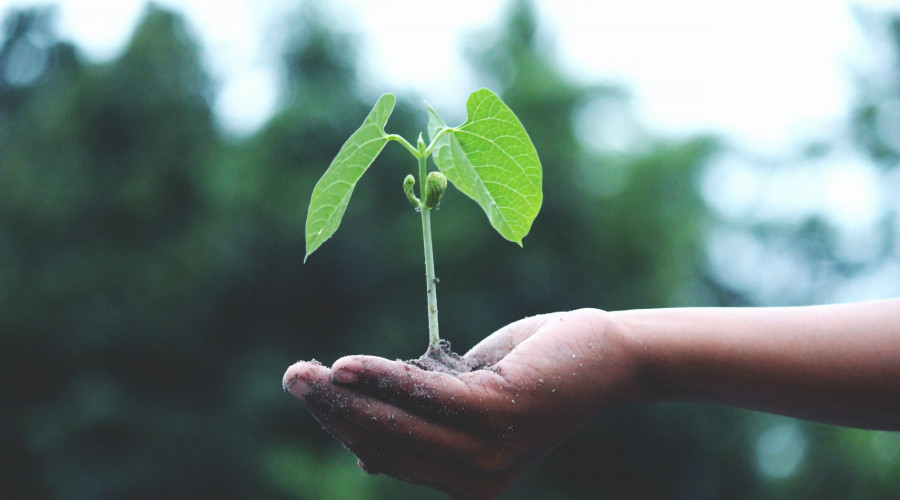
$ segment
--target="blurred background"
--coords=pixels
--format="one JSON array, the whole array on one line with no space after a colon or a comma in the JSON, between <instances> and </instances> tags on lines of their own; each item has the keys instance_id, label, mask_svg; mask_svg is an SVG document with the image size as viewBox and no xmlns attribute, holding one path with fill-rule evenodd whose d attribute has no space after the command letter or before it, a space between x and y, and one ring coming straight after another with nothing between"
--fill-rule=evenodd
<instances>
[{"instance_id":1,"label":"blurred background","mask_svg":"<svg viewBox=\"0 0 900 500\"><path fill-rule=\"evenodd\" d=\"M520 117L538 149L544 168L544 205L522 249L495 235L476 205L450 189L433 220L443 335L462 353L497 328L527 315L583 307L752 306L812 304L891 297L900 293L900 11L890 4L817 2L786 7L774 1L733 10L713 2L634 2L629 7L521 0L466 2L431 10L414 2L347 2L188 3L81 2L5 4L0 39L0 446L3 498L236 498L323 499L444 498L440 493L359 472L354 457L329 438L280 384L282 373L294 360L315 358L327 363L349 352L409 359L425 351L427 334L419 220L401 193L402 178L416 167L400 146L388 146L358 186L338 234L303 265L305 215L313 185L381 92L397 92L399 104L386 128L412 140L427 125L422 100L429 100L451 125L465 120L465 95L484 85L496 90ZM723 407L673 403L624 407L608 412L546 458L505 497L519 499L900 498L900 434L833 427Z\"/></svg>"}]
</instances>

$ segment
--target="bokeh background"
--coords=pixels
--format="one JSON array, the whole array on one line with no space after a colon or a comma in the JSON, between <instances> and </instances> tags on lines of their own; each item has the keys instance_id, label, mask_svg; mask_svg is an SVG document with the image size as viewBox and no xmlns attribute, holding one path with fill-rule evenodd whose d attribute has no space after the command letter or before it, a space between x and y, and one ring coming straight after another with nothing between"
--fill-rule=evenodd
<instances>
[{"instance_id":1,"label":"bokeh background","mask_svg":"<svg viewBox=\"0 0 900 500\"><path fill-rule=\"evenodd\" d=\"M381 92L393 91L359 62L367 39L338 19L353 13L309 1L283 4L265 47L278 69L278 94L259 123L235 132L215 107L222 88L209 61L229 57L203 45L191 18L172 6L146 5L124 48L99 61L58 30L56 8L23 4L3 8L0 42L0 456L0 496L11 499L176 498L371 499L444 498L429 490L362 473L351 454L332 441L279 383L286 367L299 358L329 362L351 352L412 359L425 350L426 328L419 221L402 194L401 181L415 166L402 147L389 146L361 181L339 232L303 265L305 211L313 185ZM565 69L537 2L509 0L487 27L466 36L462 54L472 86L450 92L462 96L482 85L496 89L519 116L536 145L544 167L545 204L522 249L495 235L476 205L451 189L433 219L443 335L463 352L490 332L525 315L584 307L615 309L679 306L748 306L809 304L890 297L900 293L900 16L889 9L847 7L868 44L865 63L848 67L851 89L844 113L774 151L734 140L725 132L675 133L646 122L628 86L586 77ZM716 406L670 403L621 407L602 416L542 461L505 498L532 499L900 498L900 434L840 428ZM403 87L388 129L413 139L426 125L422 99L433 101L452 125L464 118L464 104ZM753 85L733 90L733 100L764 100L792 75L767 74L758 93ZM776 57L777 53L731 54L731 59ZM701 116L710 103L694 102Z\"/></svg>"}]
</instances>

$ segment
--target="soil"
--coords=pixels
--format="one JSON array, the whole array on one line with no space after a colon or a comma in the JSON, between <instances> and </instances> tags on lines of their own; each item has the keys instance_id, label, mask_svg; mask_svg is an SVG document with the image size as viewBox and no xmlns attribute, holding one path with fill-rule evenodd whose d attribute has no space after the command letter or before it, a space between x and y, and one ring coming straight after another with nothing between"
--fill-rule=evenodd
<instances>
[{"instance_id":1,"label":"soil","mask_svg":"<svg viewBox=\"0 0 900 500\"><path fill-rule=\"evenodd\" d=\"M442 338L439 342L439 349L435 349L430 346L423 355L416 359L407 360L406 363L411 364L425 370L457 375L483 368L475 363L460 356L456 353L452 351L450 342Z\"/></svg>"}]
</instances>

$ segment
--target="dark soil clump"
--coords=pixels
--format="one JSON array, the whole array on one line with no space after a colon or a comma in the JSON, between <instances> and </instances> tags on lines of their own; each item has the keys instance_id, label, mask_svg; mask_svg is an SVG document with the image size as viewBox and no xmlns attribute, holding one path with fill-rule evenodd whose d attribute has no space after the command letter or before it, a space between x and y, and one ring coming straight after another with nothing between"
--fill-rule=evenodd
<instances>
[{"instance_id":1,"label":"dark soil clump","mask_svg":"<svg viewBox=\"0 0 900 500\"><path fill-rule=\"evenodd\" d=\"M435 349L430 346L424 354L416 359L405 361L408 363L425 370L457 375L475 370L481 368L471 361L461 357L457 353L453 352L449 341L442 339L439 342L439 349Z\"/></svg>"}]
</instances>

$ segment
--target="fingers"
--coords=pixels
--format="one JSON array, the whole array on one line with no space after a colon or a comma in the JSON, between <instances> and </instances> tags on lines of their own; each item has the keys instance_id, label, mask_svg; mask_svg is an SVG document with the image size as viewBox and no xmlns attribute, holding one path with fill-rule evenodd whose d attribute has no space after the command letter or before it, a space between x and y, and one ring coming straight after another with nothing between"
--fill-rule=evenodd
<instances>
[{"instance_id":1,"label":"fingers","mask_svg":"<svg viewBox=\"0 0 900 500\"><path fill-rule=\"evenodd\" d=\"M290 366L285 373L283 377L282 384L283 390L292 394L301 399L314 389L319 386L330 383L331 377L331 373L329 369L316 361L307 362L301 361Z\"/></svg>"},{"instance_id":2,"label":"fingers","mask_svg":"<svg viewBox=\"0 0 900 500\"><path fill-rule=\"evenodd\" d=\"M367 432L372 438L407 454L426 456L450 463L464 464L476 470L495 472L503 470L513 462L515 457L502 440L508 436L489 431L480 434L446 426L420 417L403 409L366 396L358 396L349 401L338 410L330 409L333 414Z\"/></svg>"},{"instance_id":3,"label":"fingers","mask_svg":"<svg viewBox=\"0 0 900 500\"><path fill-rule=\"evenodd\" d=\"M519 392L499 368L491 369L520 344L532 336L552 319L559 317L560 313L552 313L523 319L502 328L471 349L465 356L474 361L475 365L489 368L453 376L433 371L427 371L406 363L370 356L350 356L339 359L332 367L332 381L338 384L350 385L406 408L415 408L418 413L434 418L483 415L500 409L497 405L516 404L514 398Z\"/></svg>"},{"instance_id":4,"label":"fingers","mask_svg":"<svg viewBox=\"0 0 900 500\"><path fill-rule=\"evenodd\" d=\"M455 427L467 424L484 425L492 413L501 410L509 403L507 395L516 392L499 373L489 370L478 370L456 376L425 370L405 363L372 356L347 356L335 362L332 369L332 380L338 384L344 385L378 397L422 416L442 422L452 422Z\"/></svg>"},{"instance_id":5,"label":"fingers","mask_svg":"<svg viewBox=\"0 0 900 500\"><path fill-rule=\"evenodd\" d=\"M482 464L477 460L466 460L448 456L447 449L441 444L429 442L423 438L398 439L382 433L377 426L369 425L367 418L361 418L342 409L328 411L328 419L319 419L329 432L347 446L359 459L359 464L367 473L387 475L404 481L434 488L445 492L456 498L494 498L507 489L523 471L523 467L502 467L495 470L482 468ZM315 401L310 409L315 412L322 410ZM422 430L420 426L414 425L413 435ZM470 458L481 456L473 454ZM400 429L404 424L397 424Z\"/></svg>"},{"instance_id":6,"label":"fingers","mask_svg":"<svg viewBox=\"0 0 900 500\"><path fill-rule=\"evenodd\" d=\"M498 471L504 468L514 460L512 453L505 449L503 439L509 437L486 427L473 432L444 425L438 422L424 418L415 410L407 410L372 396L361 394L352 388L331 383L331 372L321 364L300 362L290 367L284 377L284 384L288 391L301 399L316 418L327 430L360 457L373 454L366 449L372 441L400 449L405 453L431 456L440 460L468 464L478 470Z\"/></svg>"},{"instance_id":7,"label":"fingers","mask_svg":"<svg viewBox=\"0 0 900 500\"><path fill-rule=\"evenodd\" d=\"M283 380L284 388L301 399L324 428L360 458L361 465L368 473L380 473L411 482L437 488L459 498L493 498L506 489L521 473L514 465L514 455L498 446L496 438L483 438L427 420L403 409L330 382L331 371L318 363L297 363L289 368Z\"/></svg>"}]
</instances>

